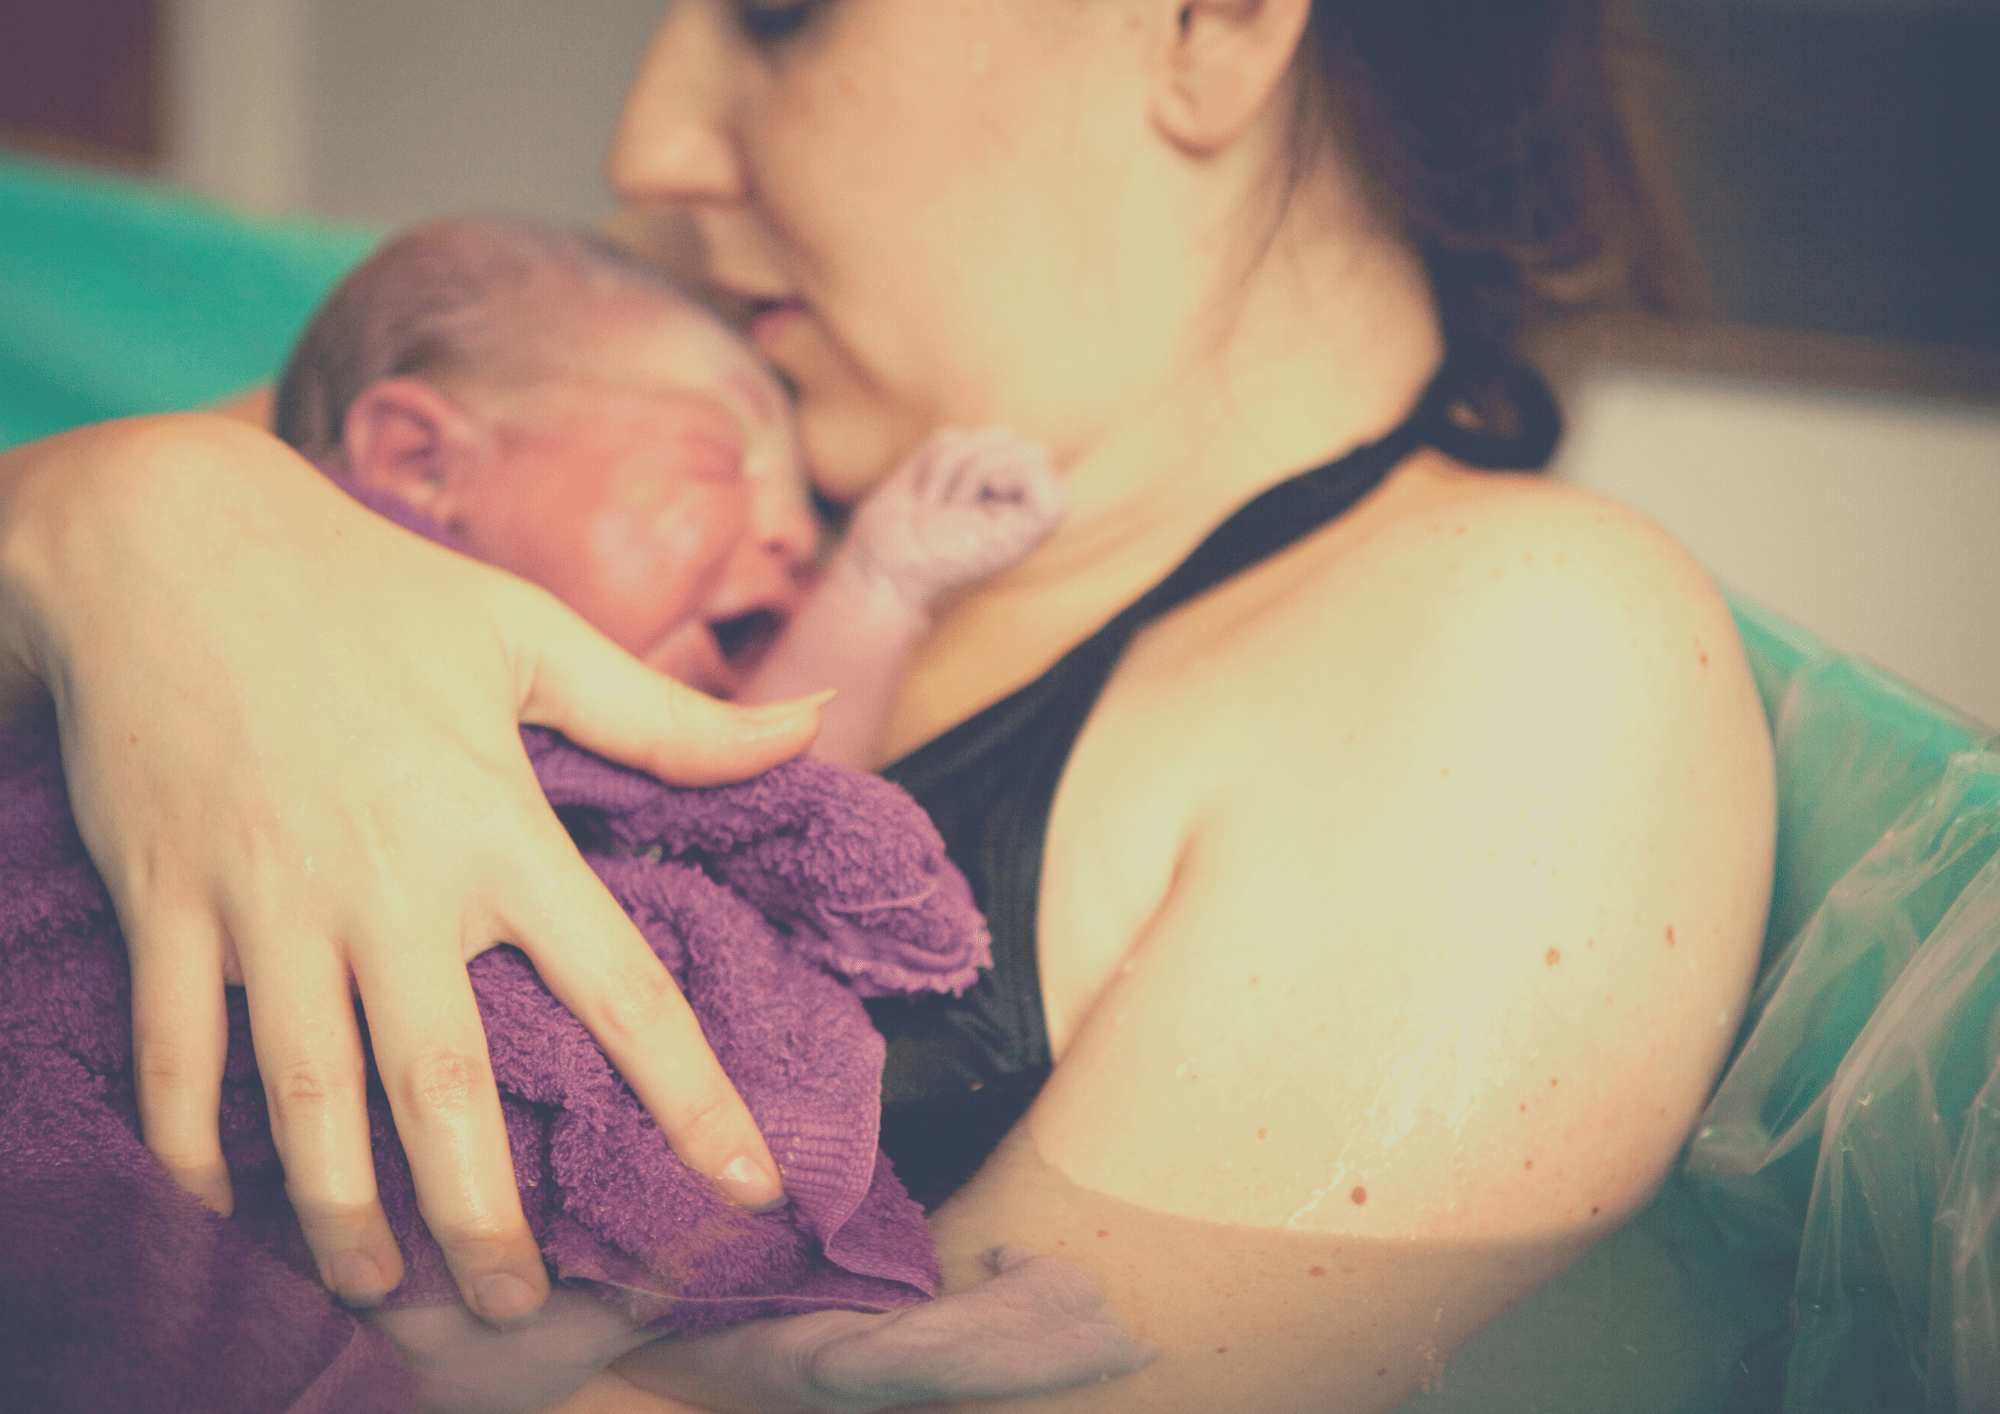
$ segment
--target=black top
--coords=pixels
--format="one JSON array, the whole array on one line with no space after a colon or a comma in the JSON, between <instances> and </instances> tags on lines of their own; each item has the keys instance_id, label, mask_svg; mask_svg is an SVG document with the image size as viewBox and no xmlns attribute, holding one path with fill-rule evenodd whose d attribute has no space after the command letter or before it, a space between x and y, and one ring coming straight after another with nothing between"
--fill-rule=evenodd
<instances>
[{"instance_id":1,"label":"black top","mask_svg":"<svg viewBox=\"0 0 2000 1414\"><path fill-rule=\"evenodd\" d=\"M994 965L961 997L884 998L867 1003L872 1019L887 1040L881 1142L910 1193L930 1209L970 1177L1032 1101L1052 1070L1038 965L1036 923L1046 829L1054 795L1074 742L1129 642L1147 624L1326 524L1353 506L1413 450L1428 445L1469 466L1538 469L1550 456L1560 432L1560 417L1545 384L1528 368L1454 357L1440 370L1410 416L1387 436L1266 490L1236 510L1157 585L1065 655L1043 675L889 766L882 774L906 788L931 815L955 864L965 873L992 932Z\"/></svg>"}]
</instances>

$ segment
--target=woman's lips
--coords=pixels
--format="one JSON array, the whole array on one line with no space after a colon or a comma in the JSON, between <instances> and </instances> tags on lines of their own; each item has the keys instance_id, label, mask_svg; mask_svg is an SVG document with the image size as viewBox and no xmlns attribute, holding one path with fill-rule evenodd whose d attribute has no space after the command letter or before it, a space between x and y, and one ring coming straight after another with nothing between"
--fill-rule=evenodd
<instances>
[{"instance_id":1,"label":"woman's lips","mask_svg":"<svg viewBox=\"0 0 2000 1414\"><path fill-rule=\"evenodd\" d=\"M774 343L781 340L786 330L804 314L804 305L798 299L772 302L760 302L750 325L750 338L757 348L768 356L772 355Z\"/></svg>"}]
</instances>

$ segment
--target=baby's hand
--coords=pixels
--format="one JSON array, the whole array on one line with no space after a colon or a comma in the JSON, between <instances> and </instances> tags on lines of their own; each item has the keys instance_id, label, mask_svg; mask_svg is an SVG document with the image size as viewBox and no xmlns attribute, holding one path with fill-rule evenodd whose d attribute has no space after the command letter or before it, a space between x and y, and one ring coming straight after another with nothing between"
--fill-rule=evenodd
<instances>
[{"instance_id":1,"label":"baby's hand","mask_svg":"<svg viewBox=\"0 0 2000 1414\"><path fill-rule=\"evenodd\" d=\"M986 1254L995 1278L971 1289L896 1312L872 1326L826 1343L809 1365L830 1411L856 1414L924 1400L993 1398L1047 1392L1138 1370L1156 1357L1157 1347L1136 1344L1105 1303L1103 1287L1089 1272L1069 1262L1010 1245Z\"/></svg>"},{"instance_id":2,"label":"baby's hand","mask_svg":"<svg viewBox=\"0 0 2000 1414\"><path fill-rule=\"evenodd\" d=\"M1048 1392L1131 1372L1151 1362L1158 1348L1134 1342L1105 1304L1102 1286L1080 1266L1018 1247L1001 1247L987 1256L994 1279L940 1299L879 1316L845 1311L752 1322L713 1335L649 1345L616 1362L620 1374L644 1388L705 1407L775 1414L861 1414L924 1401L993 1398Z\"/></svg>"},{"instance_id":3,"label":"baby's hand","mask_svg":"<svg viewBox=\"0 0 2000 1414\"><path fill-rule=\"evenodd\" d=\"M1018 562L1052 533L1068 508L1065 491L1044 448L999 429L970 432L947 428L929 439L856 509L840 558L847 568L889 589L921 611L947 591L981 580Z\"/></svg>"},{"instance_id":4,"label":"baby's hand","mask_svg":"<svg viewBox=\"0 0 2000 1414\"><path fill-rule=\"evenodd\" d=\"M425 1414L533 1414L569 1396L618 1357L657 1338L587 1290L558 1287L535 1317L503 1330L477 1319L464 1304L375 1310L365 1318L390 1339L420 1380Z\"/></svg>"}]
</instances>

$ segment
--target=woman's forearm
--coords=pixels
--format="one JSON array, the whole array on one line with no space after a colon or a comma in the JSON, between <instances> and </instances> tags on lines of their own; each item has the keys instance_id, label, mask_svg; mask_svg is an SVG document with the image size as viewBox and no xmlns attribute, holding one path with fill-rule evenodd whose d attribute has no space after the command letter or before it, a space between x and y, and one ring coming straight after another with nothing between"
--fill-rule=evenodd
<instances>
[{"instance_id":1,"label":"woman's forearm","mask_svg":"<svg viewBox=\"0 0 2000 1414\"><path fill-rule=\"evenodd\" d=\"M997 1240L1074 1259L1102 1281L1108 1306L1137 1339L1159 1347L1157 1360L1133 1374L1035 1400L1035 1411L1264 1414L1372 1414L1393 1409L1442 1365L1472 1332L1575 1260L1590 1238L1573 1230L1536 1241L1497 1243L1373 1239L1208 1222L1169 1216L1083 1189L1044 1162L1024 1121L974 1179L933 1217L948 1291L982 1279L978 1253ZM963 1406L981 1414L1031 1407L1004 1401Z\"/></svg>"},{"instance_id":2,"label":"woman's forearm","mask_svg":"<svg viewBox=\"0 0 2000 1414\"><path fill-rule=\"evenodd\" d=\"M119 595L111 581L149 553L141 543L178 536L178 520L190 506L226 504L229 483L265 477L295 458L273 440L219 415L191 414L129 419L79 428L0 453L0 708L11 721L53 687L64 665L60 637L65 630L89 635L91 625ZM119 617L145 613L147 604L123 602Z\"/></svg>"}]
</instances>

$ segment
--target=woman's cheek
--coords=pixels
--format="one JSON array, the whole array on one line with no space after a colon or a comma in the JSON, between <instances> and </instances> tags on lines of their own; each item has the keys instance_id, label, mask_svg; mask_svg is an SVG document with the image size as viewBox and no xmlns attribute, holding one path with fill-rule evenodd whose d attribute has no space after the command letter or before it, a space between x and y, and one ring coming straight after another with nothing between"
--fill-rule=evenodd
<instances>
[{"instance_id":1,"label":"woman's cheek","mask_svg":"<svg viewBox=\"0 0 2000 1414\"><path fill-rule=\"evenodd\" d=\"M911 389L899 388L888 377L868 375L835 342L814 310L789 330L778 361L797 389L795 418L811 479L821 494L839 504L853 504L885 478L933 429L934 420Z\"/></svg>"}]
</instances>

